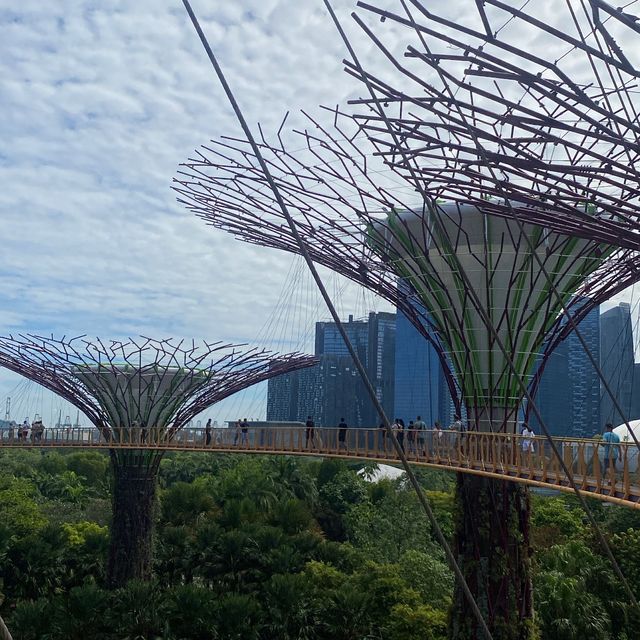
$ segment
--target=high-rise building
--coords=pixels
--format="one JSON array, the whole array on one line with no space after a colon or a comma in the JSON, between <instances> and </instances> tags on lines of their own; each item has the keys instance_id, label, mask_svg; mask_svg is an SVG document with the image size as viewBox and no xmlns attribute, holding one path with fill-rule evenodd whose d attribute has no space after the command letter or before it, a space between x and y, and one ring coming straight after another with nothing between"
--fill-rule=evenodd
<instances>
[{"instance_id":1,"label":"high-rise building","mask_svg":"<svg viewBox=\"0 0 640 640\"><path fill-rule=\"evenodd\" d=\"M351 427L374 427L377 423L377 413L335 323L319 321L316 325L315 350L320 362L314 367L270 380L268 388L267 420L289 420L304 421L310 414L318 426L336 426L343 417ZM366 369L378 397L388 415L393 415L395 375L395 313L370 313L367 320L354 320L352 315L343 326L359 357Z\"/></svg>"},{"instance_id":2,"label":"high-rise building","mask_svg":"<svg viewBox=\"0 0 640 640\"><path fill-rule=\"evenodd\" d=\"M568 379L571 391L571 411L570 434L574 437L591 437L601 431L600 379L598 374L576 334L572 332L565 341L568 345ZM600 361L600 348L601 344L599 307L595 307L579 324L578 329L596 363Z\"/></svg>"},{"instance_id":3,"label":"high-rise building","mask_svg":"<svg viewBox=\"0 0 640 640\"><path fill-rule=\"evenodd\" d=\"M604 312L600 317L601 370L604 377L613 393L623 412L628 415L623 416L616 409L613 401L602 384L600 390L601 419L603 423L611 422L615 425L633 417L632 391L634 375L634 348L630 307L629 303L622 303Z\"/></svg>"},{"instance_id":4,"label":"high-rise building","mask_svg":"<svg viewBox=\"0 0 640 640\"><path fill-rule=\"evenodd\" d=\"M548 359L540 380L534 400L550 435L580 437L591 437L600 430L600 388L598 375L576 334L573 332L556 347ZM596 362L600 359L600 338L599 309L594 307L578 325L580 332ZM535 431L540 429L540 424L533 412L529 408L528 421Z\"/></svg>"},{"instance_id":5,"label":"high-rise building","mask_svg":"<svg viewBox=\"0 0 640 640\"><path fill-rule=\"evenodd\" d=\"M439 358L434 348L402 312L398 312L396 321L395 380L395 416L403 419L405 423L419 415L429 426L436 420L443 420L441 409L441 390L443 373Z\"/></svg>"}]
</instances>

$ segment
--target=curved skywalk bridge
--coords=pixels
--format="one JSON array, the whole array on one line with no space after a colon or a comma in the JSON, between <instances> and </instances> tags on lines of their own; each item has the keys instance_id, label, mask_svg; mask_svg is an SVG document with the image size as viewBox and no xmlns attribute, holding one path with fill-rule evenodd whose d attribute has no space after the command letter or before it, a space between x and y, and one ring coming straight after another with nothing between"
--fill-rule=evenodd
<instances>
[{"instance_id":1,"label":"curved skywalk bridge","mask_svg":"<svg viewBox=\"0 0 640 640\"><path fill-rule=\"evenodd\" d=\"M0 448L110 448L316 456L373 460L392 464L398 462L398 456L382 429L349 429L344 442L340 442L338 428L316 428L313 434L308 433L304 425L249 427L245 434L233 428L212 429L208 438L205 429L183 429L176 432L137 428L112 429L103 433L94 428L46 428L41 436L31 434L27 439L18 438L17 429L0 431ZM429 430L424 438L411 438L408 429L404 436L404 448L411 464L455 471L523 483L527 485L572 492L569 480L545 438L533 437L534 451L527 451L524 437L503 434L470 432L463 435L444 431L440 436ZM555 437L554 441L581 492L592 497L634 508L640 508L640 477L637 471L638 451L634 444L622 443L609 448L609 457L616 457L619 451L621 458L605 472L605 444L598 440Z\"/></svg>"}]
</instances>

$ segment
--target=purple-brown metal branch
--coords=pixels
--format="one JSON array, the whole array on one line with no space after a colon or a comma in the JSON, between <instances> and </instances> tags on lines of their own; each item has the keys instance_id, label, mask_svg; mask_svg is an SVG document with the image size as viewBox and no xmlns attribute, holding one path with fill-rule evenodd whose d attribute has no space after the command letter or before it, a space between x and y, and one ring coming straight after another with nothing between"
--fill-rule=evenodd
<instances>
[{"instance_id":1,"label":"purple-brown metal branch","mask_svg":"<svg viewBox=\"0 0 640 640\"><path fill-rule=\"evenodd\" d=\"M354 127L352 118L337 111L331 114L333 122L324 126L318 118L308 118L316 133L295 132L290 146L297 150L290 153L280 140L275 144L262 143L261 150L278 182L280 191L314 260L373 290L398 307L435 346L447 373L450 388L459 405L460 393L447 356L454 341L452 335L456 328L443 322L435 326L431 315L421 309L416 292L411 289L399 289L397 283L399 273L394 260L389 261L365 241L363 234L374 225L383 223L383 211L416 209L415 191L409 184L406 195L389 176L381 173L374 157L362 151L372 140ZM175 187L179 194L179 200L212 225L226 230L248 242L277 248L296 253L298 248L284 229L279 210L247 145L240 140L224 139L206 147L185 165ZM583 317L592 308L638 279L640 260L633 251L618 251L611 255L603 244L595 240L585 243L581 255L599 252L606 255L597 271L578 285L574 299L566 303L578 312L576 319ZM559 320L554 327L550 327L546 353L571 330ZM418 247L433 240L431 229L424 227L421 238L414 238ZM441 280L433 284L446 296L450 294ZM401 175L393 165L391 175Z\"/></svg>"},{"instance_id":2,"label":"purple-brown metal branch","mask_svg":"<svg viewBox=\"0 0 640 640\"><path fill-rule=\"evenodd\" d=\"M597 0L579 4L559 3L555 17L562 30L546 23L545 6L528 2L525 11L496 0L478 3L478 11L455 17L447 14L444 4L433 10L417 0L406 0L398 13L360 1L364 13L385 19L385 26L373 33L357 15L356 20L380 53L375 75L365 72L375 91L375 98L353 101L353 107L367 106L367 110L350 113L387 163L411 183L413 179L404 162L406 154L419 159L419 178L435 196L476 205L488 213L512 217L515 205L522 219L551 226L555 230L637 250L640 237L640 171L635 169L640 152L640 125L636 99L640 66L623 52L621 43L634 43L638 33L637 18ZM406 43L404 60L399 60L392 52L403 35ZM388 131L377 109L382 104L394 131ZM362 72L347 62L346 71L363 82ZM388 67L395 74L392 85L382 79ZM528 43L534 40L543 56L534 54ZM395 140L401 140L402 154Z\"/></svg>"},{"instance_id":3,"label":"purple-brown metal branch","mask_svg":"<svg viewBox=\"0 0 640 640\"><path fill-rule=\"evenodd\" d=\"M149 417L162 422L161 426L173 434L206 408L243 389L281 374L314 365L316 358L296 353L280 355L267 350L217 342L159 340L143 337L117 341L89 340L82 336L69 339L20 334L0 337L0 365L38 383L67 400L83 412L108 441L119 438L121 429L129 429L135 421L146 427L158 426L154 424L144 424Z\"/></svg>"}]
</instances>

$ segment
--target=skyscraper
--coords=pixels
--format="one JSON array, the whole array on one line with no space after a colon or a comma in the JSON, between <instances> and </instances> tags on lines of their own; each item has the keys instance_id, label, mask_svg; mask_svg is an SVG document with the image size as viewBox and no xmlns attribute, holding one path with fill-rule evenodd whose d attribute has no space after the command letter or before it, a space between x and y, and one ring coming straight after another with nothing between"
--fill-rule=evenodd
<instances>
[{"instance_id":1,"label":"skyscraper","mask_svg":"<svg viewBox=\"0 0 640 640\"><path fill-rule=\"evenodd\" d=\"M377 414L335 323L331 322L316 322L315 351L320 363L310 369L270 380L268 387L267 420L304 421L307 415L311 415L318 426L336 426L343 416L351 427L374 427L377 423ZM366 369L379 399L388 415L393 415L395 376L395 314L382 312L376 313L371 312L367 320L355 320L350 316L344 327L358 355Z\"/></svg>"},{"instance_id":2,"label":"skyscraper","mask_svg":"<svg viewBox=\"0 0 640 640\"><path fill-rule=\"evenodd\" d=\"M570 434L574 437L591 437L601 431L600 379L595 368L591 363L575 332L572 332L565 341L568 346L568 377L571 387L571 411ZM600 363L600 343L601 339L599 307L595 307L580 323L579 330L591 353L596 363Z\"/></svg>"},{"instance_id":3,"label":"skyscraper","mask_svg":"<svg viewBox=\"0 0 640 640\"><path fill-rule=\"evenodd\" d=\"M548 359L536 392L534 400L545 424L551 435L581 437L591 437L600 430L600 387L598 375L576 334L572 332L567 338L558 345ZM600 339L599 308L593 308L579 324L579 330L596 362L600 361ZM529 407L528 420L535 431L540 429L539 422Z\"/></svg>"},{"instance_id":4,"label":"skyscraper","mask_svg":"<svg viewBox=\"0 0 640 640\"><path fill-rule=\"evenodd\" d=\"M408 419L415 419L418 414L428 425L432 425L434 421L443 419L440 405L441 401L442 370L439 358L434 348L402 312L398 312L396 323L396 339L395 362L396 381L395 388L395 416L403 418L408 425ZM445 388L445 396L449 390Z\"/></svg>"},{"instance_id":5,"label":"skyscraper","mask_svg":"<svg viewBox=\"0 0 640 640\"><path fill-rule=\"evenodd\" d=\"M601 348L601 366L602 372L623 412L628 415L623 416L616 410L613 402L603 385L600 391L601 405L601 419L603 423L612 422L615 426L627 419L633 418L632 411L632 391L634 375L634 347L630 307L629 303L622 303L606 311L600 316Z\"/></svg>"}]
</instances>

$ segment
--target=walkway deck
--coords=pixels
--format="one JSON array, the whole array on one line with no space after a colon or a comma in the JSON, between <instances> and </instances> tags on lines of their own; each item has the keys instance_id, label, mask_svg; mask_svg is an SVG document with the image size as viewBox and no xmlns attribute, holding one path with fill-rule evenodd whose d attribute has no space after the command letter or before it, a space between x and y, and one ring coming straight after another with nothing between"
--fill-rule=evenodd
<instances>
[{"instance_id":1,"label":"walkway deck","mask_svg":"<svg viewBox=\"0 0 640 640\"><path fill-rule=\"evenodd\" d=\"M93 428L47 428L41 437L18 438L17 433L7 430L0 432L0 449L17 448L108 448L292 455L362 459L398 464L398 457L381 429L350 429L342 442L337 429L316 429L312 435L300 427L250 427L245 434L234 429L212 429L208 437L204 429L184 429L174 433L138 428L113 430L104 434ZM404 447L411 464L515 481L533 486L572 492L568 478L555 458L546 439L538 437L534 439L534 450L523 451L523 437L471 432L461 437L454 433L443 432L440 437L429 431L424 437L407 431L404 437ZM620 459L605 472L605 445L597 440L553 438L581 493L592 497L634 508L640 508L640 478L637 473L638 451L634 444L623 443L608 450L611 457L620 453Z\"/></svg>"}]
</instances>

